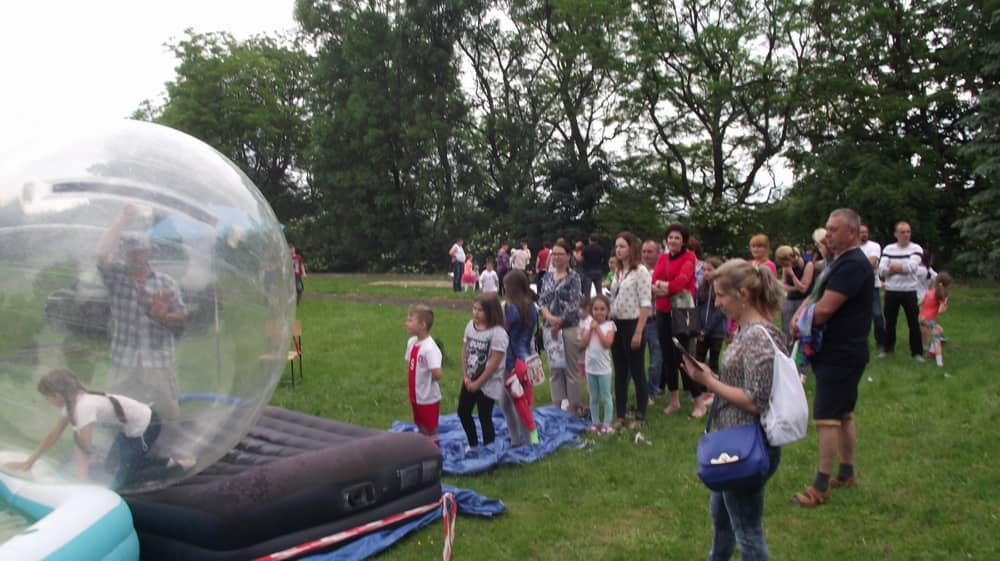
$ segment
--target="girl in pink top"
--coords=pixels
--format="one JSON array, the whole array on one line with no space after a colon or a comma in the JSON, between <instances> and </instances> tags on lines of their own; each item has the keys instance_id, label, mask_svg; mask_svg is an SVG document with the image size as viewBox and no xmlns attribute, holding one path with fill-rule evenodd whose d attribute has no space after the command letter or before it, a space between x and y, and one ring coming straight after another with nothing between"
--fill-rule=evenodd
<instances>
[{"instance_id":1,"label":"girl in pink top","mask_svg":"<svg viewBox=\"0 0 1000 561\"><path fill-rule=\"evenodd\" d=\"M477 281L477 276L474 267L473 259L471 253L467 253L461 280L461 284L464 290L469 291L474 289Z\"/></svg>"},{"instance_id":2,"label":"girl in pink top","mask_svg":"<svg viewBox=\"0 0 1000 561\"><path fill-rule=\"evenodd\" d=\"M923 345L927 351L929 357L935 358L938 366L943 368L942 344L943 329L936 321L939 314L947 311L947 303L948 293L952 280L951 275L946 272L941 272L935 278L922 302L919 317L919 321Z\"/></svg>"},{"instance_id":3,"label":"girl in pink top","mask_svg":"<svg viewBox=\"0 0 1000 561\"><path fill-rule=\"evenodd\" d=\"M777 266L770 258L771 253L768 236L763 233L758 233L751 238L749 244L750 250L752 257L750 261L751 265L762 267L766 267L777 279Z\"/></svg>"}]
</instances>

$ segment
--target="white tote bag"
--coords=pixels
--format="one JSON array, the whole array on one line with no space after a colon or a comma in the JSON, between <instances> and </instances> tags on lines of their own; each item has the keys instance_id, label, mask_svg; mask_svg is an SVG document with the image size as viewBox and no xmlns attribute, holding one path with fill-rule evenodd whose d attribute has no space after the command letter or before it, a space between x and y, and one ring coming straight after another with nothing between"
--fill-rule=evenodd
<instances>
[{"instance_id":1,"label":"white tote bag","mask_svg":"<svg viewBox=\"0 0 1000 561\"><path fill-rule=\"evenodd\" d=\"M784 354L776 345L767 329L762 327L774 351L772 391L770 396L768 413L760 418L769 442L773 446L783 446L801 439L806 435L809 415L807 399L793 358Z\"/></svg>"}]
</instances>

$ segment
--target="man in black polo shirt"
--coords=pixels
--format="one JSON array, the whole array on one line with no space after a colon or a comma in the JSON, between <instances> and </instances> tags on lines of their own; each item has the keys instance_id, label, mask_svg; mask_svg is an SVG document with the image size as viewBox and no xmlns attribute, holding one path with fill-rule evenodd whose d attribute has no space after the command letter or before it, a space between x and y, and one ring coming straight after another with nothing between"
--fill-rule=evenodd
<instances>
[{"instance_id":1,"label":"man in black polo shirt","mask_svg":"<svg viewBox=\"0 0 1000 561\"><path fill-rule=\"evenodd\" d=\"M860 248L860 217L852 209L838 209L831 213L826 224L826 243L834 257L822 285L814 309L813 328L825 329L821 347L812 360L816 381L813 415L819 438L819 463L817 475L812 485L792 497L792 502L805 508L829 502L832 488L855 486L854 465L857 430L853 413L857 400L858 386L869 358L867 338L871 328L874 273L869 260ZM831 480L833 462L839 455L840 461L837 477Z\"/></svg>"}]
</instances>

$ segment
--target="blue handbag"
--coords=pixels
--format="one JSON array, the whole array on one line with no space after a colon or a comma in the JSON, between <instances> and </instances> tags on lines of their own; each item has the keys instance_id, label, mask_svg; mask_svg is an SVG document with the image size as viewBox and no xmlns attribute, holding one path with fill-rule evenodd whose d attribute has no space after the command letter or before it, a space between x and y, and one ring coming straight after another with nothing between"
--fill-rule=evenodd
<instances>
[{"instance_id":1,"label":"blue handbag","mask_svg":"<svg viewBox=\"0 0 1000 561\"><path fill-rule=\"evenodd\" d=\"M698 465L698 476L706 486L714 491L727 491L758 488L764 484L768 477L770 462L764 433L758 416L751 424L734 427L711 433L711 426L715 411L717 400L715 400L707 419L705 433L698 442L696 454Z\"/></svg>"}]
</instances>

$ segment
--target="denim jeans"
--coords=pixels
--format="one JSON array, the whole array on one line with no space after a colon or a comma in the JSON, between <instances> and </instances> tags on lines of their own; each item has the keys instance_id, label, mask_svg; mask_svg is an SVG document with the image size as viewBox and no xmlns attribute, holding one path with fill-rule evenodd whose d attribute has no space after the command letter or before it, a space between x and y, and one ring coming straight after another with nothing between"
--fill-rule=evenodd
<instances>
[{"instance_id":1,"label":"denim jeans","mask_svg":"<svg viewBox=\"0 0 1000 561\"><path fill-rule=\"evenodd\" d=\"M458 292L462 291L461 282L461 278L463 274L464 270L464 262L460 262L456 260L452 262L453 270L453 291Z\"/></svg>"},{"instance_id":2,"label":"denim jeans","mask_svg":"<svg viewBox=\"0 0 1000 561\"><path fill-rule=\"evenodd\" d=\"M657 395L661 393L660 386L660 378L662 366L662 355L658 338L656 323L655 321L647 320L644 331L643 337L649 351L648 384L649 395Z\"/></svg>"},{"instance_id":3,"label":"denim jeans","mask_svg":"<svg viewBox=\"0 0 1000 561\"><path fill-rule=\"evenodd\" d=\"M873 287L873 299L872 312L874 331L874 336L877 348L884 351L886 343L886 335L885 322L883 316L880 298L880 287Z\"/></svg>"},{"instance_id":4,"label":"denim jeans","mask_svg":"<svg viewBox=\"0 0 1000 561\"><path fill-rule=\"evenodd\" d=\"M740 547L740 561L766 561L769 556L764 534L763 521L765 484L753 491L735 491L713 492L710 498L710 512L713 523L713 535L712 548L708 556L708 561L726 561L731 559L737 543ZM771 460L770 475L775 472L780 461L780 448L769 447L769 455Z\"/></svg>"}]
</instances>

